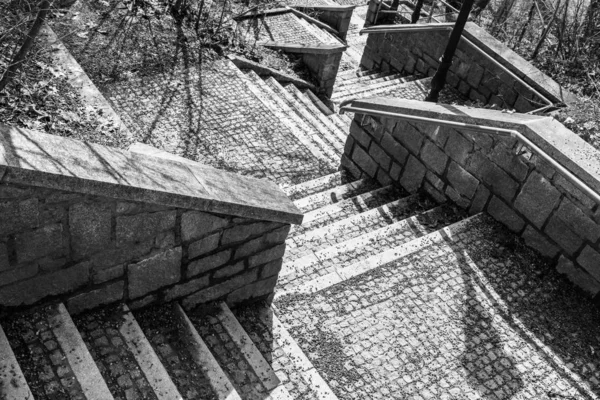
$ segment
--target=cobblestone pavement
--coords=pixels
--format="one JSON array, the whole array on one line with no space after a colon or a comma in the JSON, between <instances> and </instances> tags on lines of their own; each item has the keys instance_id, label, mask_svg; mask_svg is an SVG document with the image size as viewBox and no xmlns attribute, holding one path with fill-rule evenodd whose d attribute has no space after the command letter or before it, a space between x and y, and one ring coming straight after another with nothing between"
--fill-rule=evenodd
<instances>
[{"instance_id":1,"label":"cobblestone pavement","mask_svg":"<svg viewBox=\"0 0 600 400\"><path fill-rule=\"evenodd\" d=\"M136 140L214 167L262 178L268 178L282 184L294 184L334 172L331 168L313 155L293 136L288 127L276 118L273 113L246 88L241 71L228 61L220 61L201 69L192 68L179 70L167 75L156 75L103 86L101 88L125 123L134 134Z\"/></svg>"},{"instance_id":2,"label":"cobblestone pavement","mask_svg":"<svg viewBox=\"0 0 600 400\"><path fill-rule=\"evenodd\" d=\"M84 341L115 400L130 400L135 399L158 400L121 334L118 329L122 324L122 311L120 306L113 306L76 316L74 321Z\"/></svg>"},{"instance_id":3,"label":"cobblestone pavement","mask_svg":"<svg viewBox=\"0 0 600 400\"><path fill-rule=\"evenodd\" d=\"M594 399L600 394L600 336L597 331L600 318L598 311L550 268L521 246L515 237L483 215L455 241L432 246L403 259L310 295L283 296L275 302L278 316L340 399Z\"/></svg>"},{"instance_id":4,"label":"cobblestone pavement","mask_svg":"<svg viewBox=\"0 0 600 400\"><path fill-rule=\"evenodd\" d=\"M261 382L259 378L245 360L240 350L235 344L219 320L212 314L209 309L206 315L201 315L192 313L188 315L191 321L217 361L235 387L238 392L244 399L251 400L264 400L268 395L267 390Z\"/></svg>"},{"instance_id":5,"label":"cobblestone pavement","mask_svg":"<svg viewBox=\"0 0 600 400\"><path fill-rule=\"evenodd\" d=\"M136 319L148 340L152 345L161 362L166 369L181 395L186 399L217 400L208 380L199 365L194 362L181 335L182 331L170 305L149 308L135 314Z\"/></svg>"},{"instance_id":6,"label":"cobblestone pavement","mask_svg":"<svg viewBox=\"0 0 600 400\"><path fill-rule=\"evenodd\" d=\"M47 307L24 314L19 314L16 318L1 322L4 328L10 344L13 350L33 395L36 400L85 400L82 390L76 379L63 351L59 345L48 321L50 316L54 313L53 307ZM0 392L0 398L4 398Z\"/></svg>"}]
</instances>

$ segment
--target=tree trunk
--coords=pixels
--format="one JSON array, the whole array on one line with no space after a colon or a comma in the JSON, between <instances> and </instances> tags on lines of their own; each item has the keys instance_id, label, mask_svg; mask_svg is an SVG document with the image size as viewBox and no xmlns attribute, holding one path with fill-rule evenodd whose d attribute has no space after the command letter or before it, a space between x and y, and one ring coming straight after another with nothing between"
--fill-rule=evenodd
<instances>
[{"instance_id":1,"label":"tree trunk","mask_svg":"<svg viewBox=\"0 0 600 400\"><path fill-rule=\"evenodd\" d=\"M542 45L545 40L548 33L555 19L559 9L560 5L560 1L559 1L550 20L548 24L542 33L541 37L536 46L532 55L531 60L534 60L537 56L540 50Z\"/></svg>"},{"instance_id":2,"label":"tree trunk","mask_svg":"<svg viewBox=\"0 0 600 400\"><path fill-rule=\"evenodd\" d=\"M0 91L2 91L12 80L16 75L22 66L30 49L32 46L48 14L51 4L51 0L42 0L39 5L39 9L33 24L28 32L20 49L5 72L5 73L0 81Z\"/></svg>"}]
</instances>

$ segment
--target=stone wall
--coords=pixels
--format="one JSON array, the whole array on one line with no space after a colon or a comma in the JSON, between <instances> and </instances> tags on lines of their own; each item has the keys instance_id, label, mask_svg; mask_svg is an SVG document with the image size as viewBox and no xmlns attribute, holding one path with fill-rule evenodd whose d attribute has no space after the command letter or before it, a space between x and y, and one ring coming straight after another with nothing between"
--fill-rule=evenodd
<instances>
[{"instance_id":1,"label":"stone wall","mask_svg":"<svg viewBox=\"0 0 600 400\"><path fill-rule=\"evenodd\" d=\"M301 222L301 215L278 187L270 182L227 173L191 162L181 162L122 151L39 133L0 126L0 308L29 305L42 301L64 301L71 312L76 313L88 308L119 301L128 302L134 307L181 298L187 306L223 299L232 305L269 297L274 289L291 223Z\"/></svg>"},{"instance_id":2,"label":"stone wall","mask_svg":"<svg viewBox=\"0 0 600 400\"><path fill-rule=\"evenodd\" d=\"M356 6L349 5L351 6L313 6L309 7L297 6L293 6L295 8L313 15L318 19L337 31L340 38L345 40L348 32L353 11Z\"/></svg>"},{"instance_id":3,"label":"stone wall","mask_svg":"<svg viewBox=\"0 0 600 400\"><path fill-rule=\"evenodd\" d=\"M472 23L469 23L455 53L455 58L447 76L447 84L456 89L469 99L486 104L494 104L502 108L514 109L519 112L527 112L549 105L548 101L543 99L540 94L554 103L561 103L562 99L558 98L544 88L544 82L534 90L532 84L522 80L519 76L530 70L532 66L511 51L511 65L517 69L523 65L524 71L513 71L495 59L510 50ZM433 76L436 71L450 35L452 24L430 24L425 26L412 25L388 26L394 30L386 32L377 32L377 26L366 29L369 34L361 65L367 69ZM481 41L490 42L492 47L501 50L495 54L490 54L472 41L476 37ZM518 57L523 63L514 63Z\"/></svg>"},{"instance_id":4,"label":"stone wall","mask_svg":"<svg viewBox=\"0 0 600 400\"><path fill-rule=\"evenodd\" d=\"M471 130L442 127L435 123L417 122L357 114L353 120L341 163L357 178L366 176L377 179L382 185L398 184L410 192L425 190L439 201L450 201L474 214L485 211L523 238L525 243L556 262L558 270L593 296L600 291L600 209L597 203L567 180L557 169L510 137L504 138ZM600 153L551 118L503 113L496 111L397 100L373 99L353 102L352 106L458 122L517 130L523 134L600 194Z\"/></svg>"}]
</instances>

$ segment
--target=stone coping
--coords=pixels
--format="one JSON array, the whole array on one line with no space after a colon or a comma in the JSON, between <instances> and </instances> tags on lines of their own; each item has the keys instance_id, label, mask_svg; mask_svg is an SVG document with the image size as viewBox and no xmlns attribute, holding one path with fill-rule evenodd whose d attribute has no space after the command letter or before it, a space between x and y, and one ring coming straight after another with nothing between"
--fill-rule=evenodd
<instances>
[{"instance_id":1,"label":"stone coping","mask_svg":"<svg viewBox=\"0 0 600 400\"><path fill-rule=\"evenodd\" d=\"M307 9L323 11L330 11L339 12L353 10L358 6L354 5L313 5L309 6L297 5L292 5L289 7L297 9Z\"/></svg>"},{"instance_id":2,"label":"stone coping","mask_svg":"<svg viewBox=\"0 0 600 400\"><path fill-rule=\"evenodd\" d=\"M600 193L600 152L580 138L553 118L528 114L510 113L494 110L442 104L403 99L375 98L354 100L350 105L354 107L369 108L374 110L405 114L442 120L514 130L518 131L540 148L551 157L598 193Z\"/></svg>"},{"instance_id":3,"label":"stone coping","mask_svg":"<svg viewBox=\"0 0 600 400\"><path fill-rule=\"evenodd\" d=\"M467 22L463 35L476 46L476 48L490 56L505 68L513 73L529 85L551 99L555 103L568 105L573 103L576 99L575 95L565 90L556 82L523 58L496 39L476 24L472 22ZM361 34L392 32L404 32L430 30L451 30L455 23L433 23L428 24L386 25L376 25L360 30Z\"/></svg>"},{"instance_id":4,"label":"stone coping","mask_svg":"<svg viewBox=\"0 0 600 400\"><path fill-rule=\"evenodd\" d=\"M268 41L266 42L261 42L260 45L271 48L278 49L289 52L296 53L319 54L332 54L341 53L345 51L348 46L340 44L341 45L313 45L293 44L284 42Z\"/></svg>"},{"instance_id":5,"label":"stone coping","mask_svg":"<svg viewBox=\"0 0 600 400\"><path fill-rule=\"evenodd\" d=\"M0 182L13 183L113 198L210 212L269 221L298 224L302 223L303 215L276 184L267 180L252 178L220 170L197 163L185 163L150 156L43 133L0 125Z\"/></svg>"},{"instance_id":6,"label":"stone coping","mask_svg":"<svg viewBox=\"0 0 600 400\"><path fill-rule=\"evenodd\" d=\"M289 82L294 84L296 87L307 88L313 91L316 91L316 86L303 80L284 73L273 68L268 67L240 56L231 54L227 56L239 69L251 69L259 75L265 76L273 76L277 80L283 82Z\"/></svg>"},{"instance_id":7,"label":"stone coping","mask_svg":"<svg viewBox=\"0 0 600 400\"><path fill-rule=\"evenodd\" d=\"M314 25L315 25L327 31L336 35L339 35L339 32L328 25L316 19L311 17L304 13L296 9L289 7L287 7L291 12L300 18L302 18Z\"/></svg>"}]
</instances>

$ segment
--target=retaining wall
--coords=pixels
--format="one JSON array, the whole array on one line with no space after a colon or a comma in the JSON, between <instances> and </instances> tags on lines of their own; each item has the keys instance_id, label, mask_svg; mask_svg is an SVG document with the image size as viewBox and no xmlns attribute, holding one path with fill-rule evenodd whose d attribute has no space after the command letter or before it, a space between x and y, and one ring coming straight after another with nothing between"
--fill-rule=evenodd
<instances>
[{"instance_id":1,"label":"retaining wall","mask_svg":"<svg viewBox=\"0 0 600 400\"><path fill-rule=\"evenodd\" d=\"M564 104L570 101L571 95L563 91L555 82L473 23L467 23L463 36L458 45L453 62L447 76L447 85L456 89L469 99L486 104L494 104L502 108L514 109L519 112L528 112L552 104ZM408 74L434 75L449 38L453 23L443 24L372 26L362 31L369 35L361 63L364 68ZM382 28L392 30L385 32L377 32Z\"/></svg>"},{"instance_id":2,"label":"retaining wall","mask_svg":"<svg viewBox=\"0 0 600 400\"><path fill-rule=\"evenodd\" d=\"M227 173L195 163L186 163L127 152L59 137L0 125L0 308L30 305L40 301L64 300L73 313L104 304L125 300L134 307L181 298L187 306L223 299L232 305L267 298L273 293L291 223L301 223L302 215L274 183Z\"/></svg>"},{"instance_id":3,"label":"retaining wall","mask_svg":"<svg viewBox=\"0 0 600 400\"><path fill-rule=\"evenodd\" d=\"M577 188L550 164L532 153L513 138L503 138L470 130L441 127L434 123L415 123L392 119L357 114L353 120L341 163L357 178L368 176L376 179L383 185L398 184L410 192L425 190L439 201L451 201L473 214L485 211L523 238L528 245L556 261L558 270L591 295L596 295L600 289L600 209L597 203ZM600 153L552 118L436 104L408 100L371 99L353 101L352 106L445 120L517 130L600 194Z\"/></svg>"}]
</instances>

